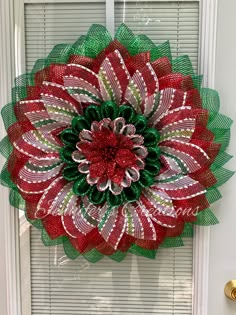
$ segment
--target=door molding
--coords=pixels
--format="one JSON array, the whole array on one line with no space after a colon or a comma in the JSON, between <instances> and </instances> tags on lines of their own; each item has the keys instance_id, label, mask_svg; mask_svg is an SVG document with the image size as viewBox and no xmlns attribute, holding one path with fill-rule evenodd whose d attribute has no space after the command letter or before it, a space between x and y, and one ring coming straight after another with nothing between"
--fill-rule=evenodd
<instances>
[{"instance_id":1,"label":"door molding","mask_svg":"<svg viewBox=\"0 0 236 315\"><path fill-rule=\"evenodd\" d=\"M5 315L20 315L21 311L20 285L19 256L19 212L9 205L9 190L2 187L0 191L1 205L0 236L0 276L1 286L0 305L1 313ZM15 58L14 54L15 48L15 42L14 38L15 34L14 23L14 0L0 0L0 27L2 31L0 35L0 53L1 59L0 78L1 82L0 87L0 99L1 107L10 101L11 93L11 88L13 84L15 75ZM5 135L5 131L2 123L1 125L0 132L1 140ZM1 165L1 169L6 160L2 156L0 159Z\"/></svg>"},{"instance_id":2,"label":"door molding","mask_svg":"<svg viewBox=\"0 0 236 315\"><path fill-rule=\"evenodd\" d=\"M203 75L203 86L206 86L210 88L214 88L215 82L215 72L216 50L217 17L218 0L200 0L200 25L199 48L199 73ZM193 242L193 315L208 315L208 296L209 292L208 287L209 283L209 264L210 242L210 227L195 226L195 236Z\"/></svg>"}]
</instances>

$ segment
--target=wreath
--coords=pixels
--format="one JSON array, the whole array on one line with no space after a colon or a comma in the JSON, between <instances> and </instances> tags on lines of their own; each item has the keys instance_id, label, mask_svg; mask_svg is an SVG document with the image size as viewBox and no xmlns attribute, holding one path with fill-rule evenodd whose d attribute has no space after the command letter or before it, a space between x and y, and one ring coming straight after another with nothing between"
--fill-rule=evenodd
<instances>
[{"instance_id":1,"label":"wreath","mask_svg":"<svg viewBox=\"0 0 236 315\"><path fill-rule=\"evenodd\" d=\"M209 204L221 198L218 188L234 174L222 167L231 157L225 152L230 136L231 119L219 113L219 98L217 92L210 89L201 88L202 76L195 75L188 55L172 60L169 41L157 46L145 35L134 35L124 23L118 29L113 40L107 30L102 25L92 25L86 36L81 36L74 45L57 44L45 60L38 60L31 73L18 77L12 92L12 103L5 106L1 112L8 135L1 141L1 150L7 161L1 173L1 183L11 188L10 201L14 207L24 209L26 217L33 225L42 230L42 239L45 245L63 244L66 255L73 260L81 254L90 261L96 262L105 255L120 262L128 252L154 259L158 247L183 246L182 236L192 236L194 224L208 225L217 223L217 219L209 208Z\"/></svg>"}]
</instances>

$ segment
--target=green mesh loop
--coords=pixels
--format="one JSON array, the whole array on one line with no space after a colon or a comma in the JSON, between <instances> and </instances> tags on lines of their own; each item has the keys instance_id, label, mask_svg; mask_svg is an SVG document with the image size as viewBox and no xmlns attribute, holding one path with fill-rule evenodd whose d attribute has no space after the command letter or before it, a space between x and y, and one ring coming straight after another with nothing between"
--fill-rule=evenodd
<instances>
[{"instance_id":1,"label":"green mesh loop","mask_svg":"<svg viewBox=\"0 0 236 315\"><path fill-rule=\"evenodd\" d=\"M221 153L220 151L216 158L214 162L211 167L211 170L213 170L220 167L224 165L229 161L230 161L233 156L232 156L227 153L223 151Z\"/></svg>"},{"instance_id":2,"label":"green mesh loop","mask_svg":"<svg viewBox=\"0 0 236 315\"><path fill-rule=\"evenodd\" d=\"M124 260L127 255L127 252L124 252L118 251L113 254L107 257L117 262L120 262Z\"/></svg>"},{"instance_id":3,"label":"green mesh loop","mask_svg":"<svg viewBox=\"0 0 236 315\"><path fill-rule=\"evenodd\" d=\"M69 259L74 260L80 256L80 253L72 246L71 242L68 239L63 241L63 245L64 251L68 258L71 258Z\"/></svg>"},{"instance_id":4,"label":"green mesh loop","mask_svg":"<svg viewBox=\"0 0 236 315\"><path fill-rule=\"evenodd\" d=\"M3 156L4 157L7 159L10 155L11 154L13 149L9 140L8 136L5 136L0 142L0 152Z\"/></svg>"},{"instance_id":5,"label":"green mesh loop","mask_svg":"<svg viewBox=\"0 0 236 315\"><path fill-rule=\"evenodd\" d=\"M45 229L42 229L41 236L42 241L45 246L53 246L61 244L66 240L67 240L67 237L64 236L56 238L57 239L52 240L48 234Z\"/></svg>"},{"instance_id":6,"label":"green mesh loop","mask_svg":"<svg viewBox=\"0 0 236 315\"><path fill-rule=\"evenodd\" d=\"M154 176L159 173L161 165L159 161L155 161L157 162L155 164L151 163L149 162L151 161L147 161L146 164L145 171L147 171L150 175Z\"/></svg>"},{"instance_id":7,"label":"green mesh loop","mask_svg":"<svg viewBox=\"0 0 236 315\"><path fill-rule=\"evenodd\" d=\"M147 258L154 259L155 259L157 251L158 250L150 250L142 248L135 244L133 245L132 245L128 251L138 256L143 256Z\"/></svg>"},{"instance_id":8,"label":"green mesh loop","mask_svg":"<svg viewBox=\"0 0 236 315\"><path fill-rule=\"evenodd\" d=\"M108 46L112 40L112 39L109 33L104 26L96 24L93 24L90 28L85 39L80 48L78 47L75 51L75 53L80 55L84 55L91 58L96 58L100 52Z\"/></svg>"},{"instance_id":9,"label":"green mesh loop","mask_svg":"<svg viewBox=\"0 0 236 315\"><path fill-rule=\"evenodd\" d=\"M32 70L32 74L33 72L34 74L41 70L42 70L48 67L49 65L50 67L51 61L48 59L38 59L35 63Z\"/></svg>"},{"instance_id":10,"label":"green mesh loop","mask_svg":"<svg viewBox=\"0 0 236 315\"><path fill-rule=\"evenodd\" d=\"M221 146L220 150L222 151L226 150L228 146L230 141L231 133L229 129L219 129L215 130L211 130L214 134L215 132L215 143L221 144Z\"/></svg>"},{"instance_id":11,"label":"green mesh loop","mask_svg":"<svg viewBox=\"0 0 236 315\"><path fill-rule=\"evenodd\" d=\"M196 225L206 226L215 225L219 223L218 219L216 217L210 209L205 209L205 210L200 212L197 216L197 218L195 222L193 223Z\"/></svg>"},{"instance_id":12,"label":"green mesh loop","mask_svg":"<svg viewBox=\"0 0 236 315\"><path fill-rule=\"evenodd\" d=\"M11 125L17 121L15 116L14 109L14 105L13 103L9 103L3 107L1 111L1 115L3 120L5 129L7 130Z\"/></svg>"},{"instance_id":13,"label":"green mesh loop","mask_svg":"<svg viewBox=\"0 0 236 315\"><path fill-rule=\"evenodd\" d=\"M211 130L216 129L214 128L221 129L229 129L231 126L233 122L232 119L226 116L219 113L214 117L215 118L208 123L208 128Z\"/></svg>"},{"instance_id":14,"label":"green mesh loop","mask_svg":"<svg viewBox=\"0 0 236 315\"><path fill-rule=\"evenodd\" d=\"M170 43L169 41L165 41L165 42L152 49L151 49L150 53L151 57L151 63L159 58L164 57L168 57L169 60L172 61L172 56L171 52Z\"/></svg>"},{"instance_id":15,"label":"green mesh loop","mask_svg":"<svg viewBox=\"0 0 236 315\"><path fill-rule=\"evenodd\" d=\"M50 61L50 63L67 63L68 60L70 55L72 54L73 50L72 45L66 44L59 44L55 46L54 47L50 53L49 52L48 58Z\"/></svg>"},{"instance_id":16,"label":"green mesh loop","mask_svg":"<svg viewBox=\"0 0 236 315\"><path fill-rule=\"evenodd\" d=\"M221 194L217 188L213 187L209 188L208 188L206 193L206 197L208 201L210 204L215 202L222 198Z\"/></svg>"},{"instance_id":17,"label":"green mesh loop","mask_svg":"<svg viewBox=\"0 0 236 315\"><path fill-rule=\"evenodd\" d=\"M101 260L104 256L104 255L100 253L100 252L95 249L92 250L88 252L83 254L83 257L88 261L91 263L95 263Z\"/></svg>"},{"instance_id":18,"label":"green mesh loop","mask_svg":"<svg viewBox=\"0 0 236 315\"><path fill-rule=\"evenodd\" d=\"M24 211L25 209L25 202L24 200L19 193L18 190L14 189L12 189L10 190L9 199L10 203L13 207Z\"/></svg>"},{"instance_id":19,"label":"green mesh loop","mask_svg":"<svg viewBox=\"0 0 236 315\"><path fill-rule=\"evenodd\" d=\"M180 237L182 238L185 237L193 237L194 231L193 233L193 228L192 223L185 223L184 230Z\"/></svg>"},{"instance_id":20,"label":"green mesh loop","mask_svg":"<svg viewBox=\"0 0 236 315\"><path fill-rule=\"evenodd\" d=\"M192 78L193 84L195 89L198 89L200 92L201 88L203 79L203 76L201 75L193 75Z\"/></svg>"},{"instance_id":21,"label":"green mesh loop","mask_svg":"<svg viewBox=\"0 0 236 315\"><path fill-rule=\"evenodd\" d=\"M148 154L147 159L146 157L147 162L151 163L155 163L159 158L161 153L161 149L158 147L149 147L148 150Z\"/></svg>"},{"instance_id":22,"label":"green mesh loop","mask_svg":"<svg viewBox=\"0 0 236 315\"><path fill-rule=\"evenodd\" d=\"M75 43L74 42L73 49L73 54L84 55L82 54L79 53L81 48L81 46L83 46L86 39L86 35L81 35Z\"/></svg>"},{"instance_id":23,"label":"green mesh loop","mask_svg":"<svg viewBox=\"0 0 236 315\"><path fill-rule=\"evenodd\" d=\"M15 78L15 86L22 86L20 87L33 86L34 84L34 75L31 71L31 73L26 73L19 76Z\"/></svg>"},{"instance_id":24,"label":"green mesh loop","mask_svg":"<svg viewBox=\"0 0 236 315\"><path fill-rule=\"evenodd\" d=\"M185 76L194 76L194 72L192 64L190 58L186 55L178 57L177 58L173 60L172 65L172 71L175 73L180 73L184 75Z\"/></svg>"},{"instance_id":25,"label":"green mesh loop","mask_svg":"<svg viewBox=\"0 0 236 315\"><path fill-rule=\"evenodd\" d=\"M145 35L141 34L136 36L135 37L130 44L128 48L128 52L129 51L132 56L133 54L133 56L143 52L150 51L150 50L155 48L156 47L155 44Z\"/></svg>"},{"instance_id":26,"label":"green mesh loop","mask_svg":"<svg viewBox=\"0 0 236 315\"><path fill-rule=\"evenodd\" d=\"M136 115L134 119L133 118L133 123L136 129L136 132L140 134L142 134L146 128L147 126L147 120L144 116L140 115Z\"/></svg>"},{"instance_id":27,"label":"green mesh loop","mask_svg":"<svg viewBox=\"0 0 236 315\"><path fill-rule=\"evenodd\" d=\"M27 97L27 93L26 86L17 86L13 88L12 89L12 102L15 103L16 103L21 100Z\"/></svg>"},{"instance_id":28,"label":"green mesh loop","mask_svg":"<svg viewBox=\"0 0 236 315\"><path fill-rule=\"evenodd\" d=\"M167 237L164 241L160 246L162 248L179 247L184 246L184 245L183 241L181 237Z\"/></svg>"},{"instance_id":29,"label":"green mesh loop","mask_svg":"<svg viewBox=\"0 0 236 315\"><path fill-rule=\"evenodd\" d=\"M219 168L214 171L214 175L217 180L217 182L214 186L214 187L218 187L222 185L230 179L234 174L234 172L226 169L222 167L220 168Z\"/></svg>"},{"instance_id":30,"label":"green mesh loop","mask_svg":"<svg viewBox=\"0 0 236 315\"><path fill-rule=\"evenodd\" d=\"M128 26L122 23L118 28L115 35L115 39L117 39L129 52L129 48L131 44L135 38L135 36L132 31L128 28Z\"/></svg>"},{"instance_id":31,"label":"green mesh loop","mask_svg":"<svg viewBox=\"0 0 236 315\"><path fill-rule=\"evenodd\" d=\"M210 112L216 115L219 111L220 105L220 101L218 93L214 90L207 88L202 88L200 91L202 102L202 106ZM212 120L214 117L213 115Z\"/></svg>"},{"instance_id":32,"label":"green mesh loop","mask_svg":"<svg viewBox=\"0 0 236 315\"><path fill-rule=\"evenodd\" d=\"M15 187L15 185L11 180L10 173L8 172L7 165L8 163L6 162L3 167L1 173L0 177L1 183L1 185L8 187Z\"/></svg>"},{"instance_id":33,"label":"green mesh loop","mask_svg":"<svg viewBox=\"0 0 236 315\"><path fill-rule=\"evenodd\" d=\"M25 217L29 223L35 227L36 228L40 230L44 229L42 221L39 219L37 219L33 220L29 218L27 212L25 212Z\"/></svg>"},{"instance_id":34,"label":"green mesh loop","mask_svg":"<svg viewBox=\"0 0 236 315\"><path fill-rule=\"evenodd\" d=\"M145 171L140 171L140 178L139 183L141 186L141 187L145 188L150 186L154 183L154 179L153 178L150 174L149 172Z\"/></svg>"}]
</instances>

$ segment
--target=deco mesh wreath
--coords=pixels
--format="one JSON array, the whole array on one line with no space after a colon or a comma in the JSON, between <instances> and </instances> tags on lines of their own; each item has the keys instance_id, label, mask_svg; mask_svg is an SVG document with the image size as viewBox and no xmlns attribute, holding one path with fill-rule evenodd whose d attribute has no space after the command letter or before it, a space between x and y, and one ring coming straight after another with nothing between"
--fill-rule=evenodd
<instances>
[{"instance_id":1,"label":"deco mesh wreath","mask_svg":"<svg viewBox=\"0 0 236 315\"><path fill-rule=\"evenodd\" d=\"M154 258L158 247L182 246L182 237L192 235L193 224L207 225L218 223L208 205L221 197L217 187L229 179L233 173L221 167L231 158L225 151L229 141L231 119L218 113L219 109L219 99L216 91L201 88L201 76L195 76L190 60L186 55L172 60L168 41L158 47L145 35L136 36L122 23L113 40L105 28L99 25L93 25L86 36L82 36L74 45L57 45L45 60L38 60L31 72L16 79L16 86L12 91L13 102L3 108L2 114L8 136L1 141L1 150L7 161L1 175L2 184L11 188L10 201L15 207L25 209L26 218L42 232L42 239L45 245L63 244L65 252L72 260L80 254L93 263L105 255L120 262L128 252Z\"/></svg>"}]
</instances>

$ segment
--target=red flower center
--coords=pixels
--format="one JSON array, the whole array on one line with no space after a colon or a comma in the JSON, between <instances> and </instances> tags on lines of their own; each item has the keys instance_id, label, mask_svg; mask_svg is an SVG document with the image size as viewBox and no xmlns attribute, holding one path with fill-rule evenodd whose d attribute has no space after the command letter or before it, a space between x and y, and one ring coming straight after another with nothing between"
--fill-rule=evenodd
<instances>
[{"instance_id":1,"label":"red flower center","mask_svg":"<svg viewBox=\"0 0 236 315\"><path fill-rule=\"evenodd\" d=\"M116 155L117 151L117 148L112 147L108 146L109 147L106 147L102 150L101 155L102 153L102 158L106 161L110 161L114 159Z\"/></svg>"},{"instance_id":2,"label":"red flower center","mask_svg":"<svg viewBox=\"0 0 236 315\"><path fill-rule=\"evenodd\" d=\"M80 141L76 144L77 150L73 152L72 159L79 164L78 167L78 171L84 174L87 174L86 179L88 184L92 186L96 184L98 191L104 191L108 188L113 194L117 195L121 193L123 189L131 186L132 182L137 182L140 177L140 170L143 170L145 166L145 159L149 151L143 146L144 140L140 134L136 134L135 126L131 124L126 124L124 117L117 117L114 121L109 118L105 118L100 121L96 121L92 122L90 131L85 129L80 132L79 137Z\"/></svg>"},{"instance_id":3,"label":"red flower center","mask_svg":"<svg viewBox=\"0 0 236 315\"><path fill-rule=\"evenodd\" d=\"M117 134L113 131L107 128L101 128L101 130L91 132L91 137L90 141L82 141L78 143L78 146L82 155L83 155L89 164L89 174L92 179L97 179L97 183L101 183L110 180L115 183L119 185L124 179L126 175L126 170L135 169L138 171L140 168L138 165L138 158L135 152L135 144L129 136L118 133Z\"/></svg>"},{"instance_id":4,"label":"red flower center","mask_svg":"<svg viewBox=\"0 0 236 315\"><path fill-rule=\"evenodd\" d=\"M125 169L132 167L137 167L136 162L137 158L134 152L132 152L134 145L130 138L121 134L116 134L108 129L104 129L100 131L92 132L92 142L83 142L79 143L79 147L82 153L85 157L90 163L89 171L91 178L99 178L99 182L105 181L109 179L118 184L120 184L125 174Z\"/></svg>"}]
</instances>

